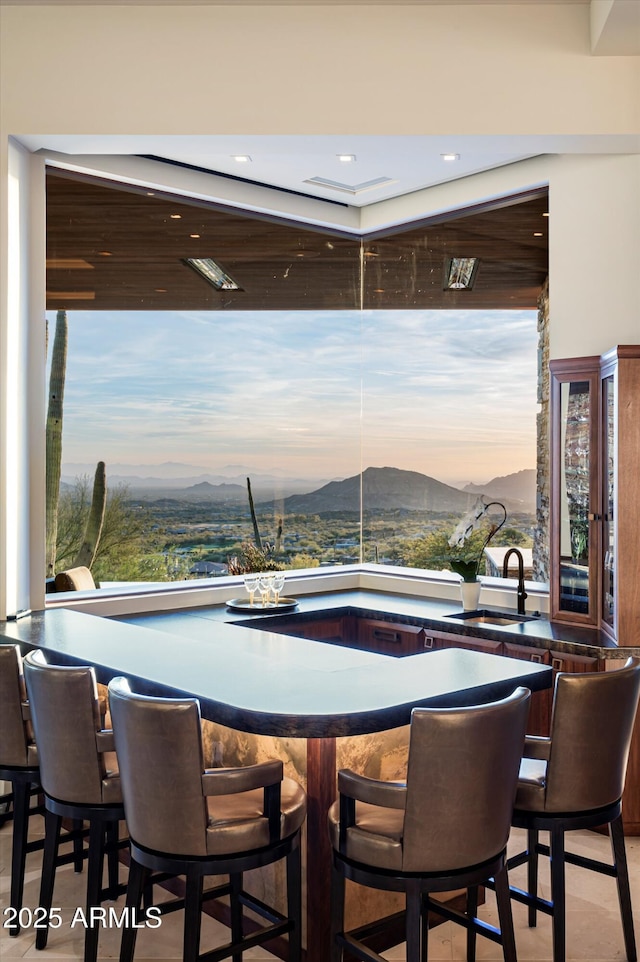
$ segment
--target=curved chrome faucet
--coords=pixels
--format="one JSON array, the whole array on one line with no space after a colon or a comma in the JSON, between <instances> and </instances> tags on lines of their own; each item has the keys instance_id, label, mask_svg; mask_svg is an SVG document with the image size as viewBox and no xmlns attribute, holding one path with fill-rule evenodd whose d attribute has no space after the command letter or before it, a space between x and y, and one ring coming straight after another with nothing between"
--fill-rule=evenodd
<instances>
[{"instance_id":1,"label":"curved chrome faucet","mask_svg":"<svg viewBox=\"0 0 640 962\"><path fill-rule=\"evenodd\" d=\"M509 560L512 554L516 554L518 561L518 577L517 600L517 614L525 614L525 601L527 594L525 590L524 567L524 561L522 553L516 548L512 547L506 552L503 563L503 578L508 578Z\"/></svg>"}]
</instances>

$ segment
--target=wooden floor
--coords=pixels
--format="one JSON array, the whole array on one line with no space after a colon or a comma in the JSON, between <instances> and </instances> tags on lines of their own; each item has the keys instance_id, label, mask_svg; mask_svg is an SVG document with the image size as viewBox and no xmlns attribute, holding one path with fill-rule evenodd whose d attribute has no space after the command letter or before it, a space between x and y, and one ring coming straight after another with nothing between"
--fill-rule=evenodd
<instances>
[{"instance_id":1,"label":"wooden floor","mask_svg":"<svg viewBox=\"0 0 640 962\"><path fill-rule=\"evenodd\" d=\"M625 959L614 880L567 866L568 916L568 959L590 962L611 962ZM82 958L84 932L81 922L71 927L75 909L84 902L84 875L75 875L71 866L64 866L57 874L54 904L60 907L63 923L59 929L51 931L45 953L36 951L34 930L25 929L18 938L9 938L4 927L0 932L0 959L4 962L16 959L38 959L44 962L63 962ZM170 960L181 958L181 916L177 914L165 917L158 929L140 930L135 959ZM549 920L541 917L537 930L527 928L524 907L515 904L514 914L519 962L548 962L552 959ZM460 928L448 923L430 931L429 962L460 962L465 959L465 934ZM637 939L640 945L640 838L627 839ZM11 827L9 822L0 831L0 901L4 922L10 879ZM602 858L609 857L608 839L586 832L573 834L574 850ZM38 905L39 877L39 855L33 854L28 857L25 904L32 909ZM99 959L118 959L121 932L115 926L104 930L101 935ZM227 929L206 917L203 924L203 951L228 940ZM486 962L502 959L501 948L484 939L478 939L478 960ZM489 892L481 914L490 921L496 921L494 896ZM273 960L273 956L259 949L245 953L245 962ZM399 962L405 959L404 946L398 946L383 954L385 958ZM512 874L517 884L524 884L521 869ZM543 874L543 895L548 896L548 878ZM36 833L42 829L40 820L34 819ZM513 847L517 846L518 834L514 832ZM121 899L115 904L116 910L125 901Z\"/></svg>"}]
</instances>

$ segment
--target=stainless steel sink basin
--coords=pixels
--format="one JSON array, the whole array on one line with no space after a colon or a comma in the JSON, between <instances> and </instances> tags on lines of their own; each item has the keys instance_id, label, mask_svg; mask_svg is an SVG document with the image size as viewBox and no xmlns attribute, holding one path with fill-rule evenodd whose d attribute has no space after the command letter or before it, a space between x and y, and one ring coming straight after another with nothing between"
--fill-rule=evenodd
<instances>
[{"instance_id":1,"label":"stainless steel sink basin","mask_svg":"<svg viewBox=\"0 0 640 962\"><path fill-rule=\"evenodd\" d=\"M471 624L482 624L504 626L526 622L533 620L532 616L505 613L486 609L457 612L444 617L459 619Z\"/></svg>"}]
</instances>

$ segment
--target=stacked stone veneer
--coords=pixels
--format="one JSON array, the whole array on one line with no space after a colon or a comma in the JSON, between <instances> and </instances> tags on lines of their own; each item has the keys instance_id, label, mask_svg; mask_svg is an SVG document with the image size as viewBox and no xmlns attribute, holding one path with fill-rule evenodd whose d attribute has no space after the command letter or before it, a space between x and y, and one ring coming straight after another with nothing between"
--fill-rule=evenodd
<instances>
[{"instance_id":1,"label":"stacked stone veneer","mask_svg":"<svg viewBox=\"0 0 640 962\"><path fill-rule=\"evenodd\" d=\"M537 415L537 485L536 524L534 532L533 555L533 576L536 581L549 582L549 542L550 520L549 495L550 491L550 385L549 362L549 283L547 278L543 286L538 302L538 401L540 409Z\"/></svg>"}]
</instances>

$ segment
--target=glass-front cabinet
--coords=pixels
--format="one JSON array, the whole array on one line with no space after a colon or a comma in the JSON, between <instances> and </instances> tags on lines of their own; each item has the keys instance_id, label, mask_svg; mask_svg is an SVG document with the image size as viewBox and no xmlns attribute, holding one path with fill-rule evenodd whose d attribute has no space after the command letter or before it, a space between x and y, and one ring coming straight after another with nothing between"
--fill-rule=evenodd
<instances>
[{"instance_id":1,"label":"glass-front cabinet","mask_svg":"<svg viewBox=\"0 0 640 962\"><path fill-rule=\"evenodd\" d=\"M622 646L640 643L640 345L617 347L604 356L552 360L551 371L551 617L556 621L602 629Z\"/></svg>"}]
</instances>

